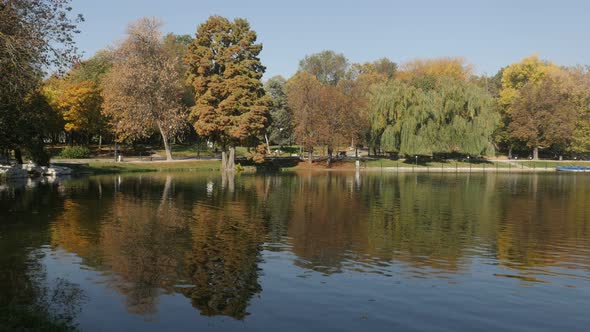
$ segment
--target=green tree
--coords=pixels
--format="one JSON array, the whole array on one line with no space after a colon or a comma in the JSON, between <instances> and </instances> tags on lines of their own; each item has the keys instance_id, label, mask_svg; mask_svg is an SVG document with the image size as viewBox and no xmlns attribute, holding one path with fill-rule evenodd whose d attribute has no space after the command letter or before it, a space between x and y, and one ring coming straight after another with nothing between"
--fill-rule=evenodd
<instances>
[{"instance_id":1,"label":"green tree","mask_svg":"<svg viewBox=\"0 0 590 332\"><path fill-rule=\"evenodd\" d=\"M271 104L270 98L266 96L261 79L266 68L260 62L259 55L262 49L262 44L256 43L257 37L256 32L251 29L247 20L238 18L232 22L221 16L213 16L199 26L194 40L190 45L185 60L188 66L188 77L195 91L195 104L190 113L194 127L199 135L206 137L220 144L222 149L222 170L233 170L235 165L235 146L241 142L250 141L262 136L268 121L268 115Z\"/></svg>"},{"instance_id":2,"label":"green tree","mask_svg":"<svg viewBox=\"0 0 590 332\"><path fill-rule=\"evenodd\" d=\"M375 87L371 97L370 107L374 110L371 117L372 136L385 151L396 152L406 155L431 155L435 153L460 153L472 155L485 155L493 152L492 135L498 123L498 117L493 99L482 89L468 82L443 77L437 81L434 89L426 91L399 81L392 81Z\"/></svg>"},{"instance_id":3,"label":"green tree","mask_svg":"<svg viewBox=\"0 0 590 332\"><path fill-rule=\"evenodd\" d=\"M77 53L73 38L77 31L76 24L83 20L81 16L72 19L69 0L5 0L0 2L0 150L14 149L17 162L22 163L20 148L31 147L32 142L41 145L33 149L42 151L43 140L38 138L40 131L29 129L42 127L45 123L34 124L30 121L43 121L45 116L32 116L31 111L37 103L31 104L30 100L39 100L39 88L46 70L51 67L60 70L65 68L76 59Z\"/></svg>"},{"instance_id":4,"label":"green tree","mask_svg":"<svg viewBox=\"0 0 590 332\"><path fill-rule=\"evenodd\" d=\"M285 90L286 80L281 76L274 76L265 83L265 87L266 93L272 98L272 107L270 111L270 124L267 130L269 134L269 140L282 146L290 143L293 139L293 132L292 123L293 125L292 113L287 104L287 96Z\"/></svg>"},{"instance_id":5,"label":"green tree","mask_svg":"<svg viewBox=\"0 0 590 332\"><path fill-rule=\"evenodd\" d=\"M349 71L350 65L348 59L342 54L330 50L326 50L321 52L307 56L299 62L299 71L305 71L315 76L321 83L332 85L337 85L339 81L345 78Z\"/></svg>"}]
</instances>

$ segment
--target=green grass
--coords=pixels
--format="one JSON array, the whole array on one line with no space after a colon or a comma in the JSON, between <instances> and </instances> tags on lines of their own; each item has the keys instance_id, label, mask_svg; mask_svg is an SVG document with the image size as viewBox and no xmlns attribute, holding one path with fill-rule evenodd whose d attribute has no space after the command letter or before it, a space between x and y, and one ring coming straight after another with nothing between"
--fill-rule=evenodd
<instances>
[{"instance_id":1,"label":"green grass","mask_svg":"<svg viewBox=\"0 0 590 332\"><path fill-rule=\"evenodd\" d=\"M586 166L590 167L590 161L546 161L541 160L537 161L514 161L517 163L526 166L524 167L537 168L553 168L557 166Z\"/></svg>"},{"instance_id":2,"label":"green grass","mask_svg":"<svg viewBox=\"0 0 590 332\"><path fill-rule=\"evenodd\" d=\"M212 160L200 160L198 161L157 162L125 162L121 163L109 162L91 162L87 164L66 164L68 163L56 164L72 168L77 174L114 174L140 172L176 171L212 171L219 170L220 165L220 161Z\"/></svg>"},{"instance_id":3,"label":"green grass","mask_svg":"<svg viewBox=\"0 0 590 332\"><path fill-rule=\"evenodd\" d=\"M365 162L361 162L361 166L366 167L418 167L422 168L426 167L433 168L466 168L470 167L475 168L507 168L510 166L506 163L498 162L471 162L473 163L458 161L448 161L444 162L436 161L418 161L418 163L401 160L392 160L383 158L383 159L368 160Z\"/></svg>"},{"instance_id":4,"label":"green grass","mask_svg":"<svg viewBox=\"0 0 590 332\"><path fill-rule=\"evenodd\" d=\"M202 156L207 156L211 157L217 155L218 157L221 153L220 151L216 153L212 150L207 148L201 147L199 152L195 143L190 145L172 145L172 155L175 157L196 157L197 155ZM236 147L236 157L243 157L248 155L247 148L245 147ZM165 154L165 150L155 150L154 152L162 156L166 155Z\"/></svg>"}]
</instances>

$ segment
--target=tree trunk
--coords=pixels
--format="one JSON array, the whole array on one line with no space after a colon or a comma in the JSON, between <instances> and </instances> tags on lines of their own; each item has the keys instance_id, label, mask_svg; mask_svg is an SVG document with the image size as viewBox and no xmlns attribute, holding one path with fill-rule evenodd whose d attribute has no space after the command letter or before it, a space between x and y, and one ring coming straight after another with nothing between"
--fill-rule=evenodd
<instances>
[{"instance_id":1,"label":"tree trunk","mask_svg":"<svg viewBox=\"0 0 590 332\"><path fill-rule=\"evenodd\" d=\"M22 152L21 152L20 148L16 148L15 150L14 148L15 161L16 159L17 164L23 164Z\"/></svg>"},{"instance_id":2,"label":"tree trunk","mask_svg":"<svg viewBox=\"0 0 590 332\"><path fill-rule=\"evenodd\" d=\"M333 151L332 147L327 147L327 153L328 157L327 162L327 167L330 168L332 163Z\"/></svg>"},{"instance_id":3,"label":"tree trunk","mask_svg":"<svg viewBox=\"0 0 590 332\"><path fill-rule=\"evenodd\" d=\"M102 145L102 136L103 135L99 134L98 150L99 155L100 154Z\"/></svg>"},{"instance_id":4,"label":"tree trunk","mask_svg":"<svg viewBox=\"0 0 590 332\"><path fill-rule=\"evenodd\" d=\"M166 160L169 161L173 160L171 153L171 152L168 139L166 133L162 127L160 123L158 123L158 127L162 137L164 145L166 157Z\"/></svg>"},{"instance_id":5,"label":"tree trunk","mask_svg":"<svg viewBox=\"0 0 590 332\"><path fill-rule=\"evenodd\" d=\"M235 148L234 146L230 146L229 149L229 154L226 166L226 169L232 171L235 169Z\"/></svg>"},{"instance_id":6,"label":"tree trunk","mask_svg":"<svg viewBox=\"0 0 590 332\"><path fill-rule=\"evenodd\" d=\"M227 152L225 147L222 148L221 161L221 170L224 171L227 169Z\"/></svg>"},{"instance_id":7,"label":"tree trunk","mask_svg":"<svg viewBox=\"0 0 590 332\"><path fill-rule=\"evenodd\" d=\"M508 159L512 159L512 146L510 146L508 152Z\"/></svg>"},{"instance_id":8,"label":"tree trunk","mask_svg":"<svg viewBox=\"0 0 590 332\"><path fill-rule=\"evenodd\" d=\"M265 138L267 147L267 151L270 157L271 154L271 150L269 140L267 135L266 132L264 136Z\"/></svg>"},{"instance_id":9,"label":"tree trunk","mask_svg":"<svg viewBox=\"0 0 590 332\"><path fill-rule=\"evenodd\" d=\"M534 160L538 160L538 155L539 149L538 147L534 147L533 152L533 158Z\"/></svg>"},{"instance_id":10,"label":"tree trunk","mask_svg":"<svg viewBox=\"0 0 590 332\"><path fill-rule=\"evenodd\" d=\"M309 164L312 165L313 161L313 148L310 148L309 153Z\"/></svg>"}]
</instances>

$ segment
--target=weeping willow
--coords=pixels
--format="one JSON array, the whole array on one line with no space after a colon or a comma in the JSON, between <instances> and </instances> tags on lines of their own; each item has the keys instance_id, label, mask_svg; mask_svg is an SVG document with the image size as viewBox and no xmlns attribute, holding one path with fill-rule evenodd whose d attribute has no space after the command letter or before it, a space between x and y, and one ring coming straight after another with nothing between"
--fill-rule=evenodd
<instances>
[{"instance_id":1,"label":"weeping willow","mask_svg":"<svg viewBox=\"0 0 590 332\"><path fill-rule=\"evenodd\" d=\"M436 153L459 153L471 155L493 155L492 134L499 121L499 115L495 110L494 101L484 90L470 83L447 78L440 78L432 89L426 90L398 81L392 81L376 86L371 94L370 103L372 112L370 116L372 141L377 144L385 151L408 155L432 155Z\"/></svg>"}]
</instances>

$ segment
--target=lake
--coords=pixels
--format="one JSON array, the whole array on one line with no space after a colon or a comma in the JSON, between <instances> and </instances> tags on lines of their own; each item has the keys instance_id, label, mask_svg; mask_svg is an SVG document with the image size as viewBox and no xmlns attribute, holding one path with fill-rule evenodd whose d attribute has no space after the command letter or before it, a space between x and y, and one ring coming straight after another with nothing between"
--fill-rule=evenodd
<instances>
[{"instance_id":1,"label":"lake","mask_svg":"<svg viewBox=\"0 0 590 332\"><path fill-rule=\"evenodd\" d=\"M261 175L184 172L104 176L0 185L0 302L36 305L86 331L174 331L185 330L262 331L459 331L587 331L590 320L590 176L582 174L446 174L311 172Z\"/></svg>"}]
</instances>

